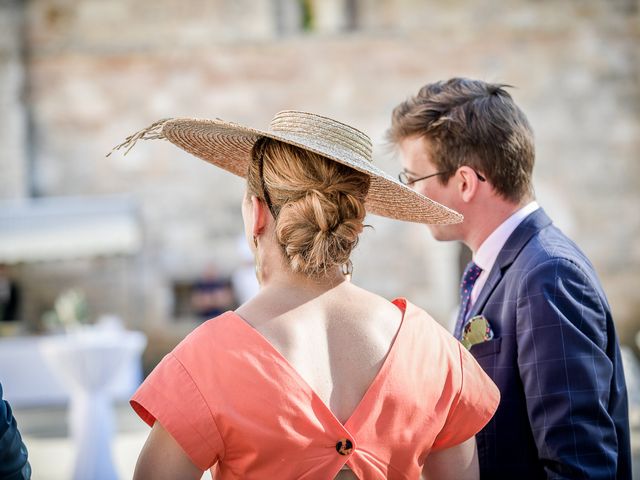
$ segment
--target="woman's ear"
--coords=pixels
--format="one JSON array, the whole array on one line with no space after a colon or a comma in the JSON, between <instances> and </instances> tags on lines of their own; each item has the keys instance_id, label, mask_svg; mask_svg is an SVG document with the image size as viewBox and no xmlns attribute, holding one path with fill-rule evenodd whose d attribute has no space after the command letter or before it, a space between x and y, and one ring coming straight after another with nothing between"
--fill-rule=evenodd
<instances>
[{"instance_id":1,"label":"woman's ear","mask_svg":"<svg viewBox=\"0 0 640 480\"><path fill-rule=\"evenodd\" d=\"M268 211L266 204L256 196L251 196L251 201L253 214L252 229L252 235L257 236L261 235L264 231L266 227L267 223Z\"/></svg>"}]
</instances>

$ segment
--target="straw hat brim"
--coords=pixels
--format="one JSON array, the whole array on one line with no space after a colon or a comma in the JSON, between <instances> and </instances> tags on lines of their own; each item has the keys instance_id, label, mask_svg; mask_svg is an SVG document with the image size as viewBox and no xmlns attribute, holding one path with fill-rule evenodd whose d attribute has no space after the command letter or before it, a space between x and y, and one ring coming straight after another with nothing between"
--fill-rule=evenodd
<instances>
[{"instance_id":1,"label":"straw hat brim","mask_svg":"<svg viewBox=\"0 0 640 480\"><path fill-rule=\"evenodd\" d=\"M368 212L389 218L413 222L431 224L449 224L458 223L463 220L462 215L418 193L399 182L351 150L336 145L329 151L324 143L314 142L313 138L286 132L263 131L218 119L214 120L183 118L162 121L160 134L150 138L165 138L180 148L203 160L244 178L247 173L253 145L261 137L268 137L315 153L360 171L371 177L370 188L364 204Z\"/></svg>"}]
</instances>

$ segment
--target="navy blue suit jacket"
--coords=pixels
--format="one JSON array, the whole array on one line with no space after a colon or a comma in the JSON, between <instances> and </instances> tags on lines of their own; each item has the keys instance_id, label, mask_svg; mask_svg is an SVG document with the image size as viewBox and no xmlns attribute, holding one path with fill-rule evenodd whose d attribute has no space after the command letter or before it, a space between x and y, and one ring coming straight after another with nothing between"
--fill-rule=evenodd
<instances>
[{"instance_id":1,"label":"navy blue suit jacket","mask_svg":"<svg viewBox=\"0 0 640 480\"><path fill-rule=\"evenodd\" d=\"M27 451L17 427L16 421L12 414L12 411L9 403L2 399L2 386L0 383L0 480L22 480L29 479L31 475L31 468L27 460Z\"/></svg>"},{"instance_id":2,"label":"navy blue suit jacket","mask_svg":"<svg viewBox=\"0 0 640 480\"><path fill-rule=\"evenodd\" d=\"M484 315L494 330L494 340L472 346L471 352L501 391L501 401L495 416L477 436L482 479L615 479L631 479L631 464L627 396L620 352L608 303L592 265L576 245L554 226L543 210L539 209L527 217L510 236L500 253L477 300L471 309L470 316Z\"/></svg>"}]
</instances>

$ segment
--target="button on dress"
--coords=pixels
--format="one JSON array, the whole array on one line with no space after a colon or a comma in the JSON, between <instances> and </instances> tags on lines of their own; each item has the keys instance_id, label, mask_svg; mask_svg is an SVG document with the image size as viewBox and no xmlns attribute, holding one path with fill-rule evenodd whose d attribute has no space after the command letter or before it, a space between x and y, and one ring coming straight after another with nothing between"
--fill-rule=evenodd
<instances>
[{"instance_id":1,"label":"button on dress","mask_svg":"<svg viewBox=\"0 0 640 480\"><path fill-rule=\"evenodd\" d=\"M261 334L233 312L227 312L202 324L161 361L132 397L131 406L150 427L157 421L174 437L195 465L204 470L210 469L213 479L333 479L345 464L359 479L418 479L426 456L432 451L449 448L471 438L490 420L499 402L499 391L474 359L450 334L421 309L401 298L392 302L403 311L403 318L395 338L379 371L348 420L343 425L288 362Z\"/></svg>"}]
</instances>

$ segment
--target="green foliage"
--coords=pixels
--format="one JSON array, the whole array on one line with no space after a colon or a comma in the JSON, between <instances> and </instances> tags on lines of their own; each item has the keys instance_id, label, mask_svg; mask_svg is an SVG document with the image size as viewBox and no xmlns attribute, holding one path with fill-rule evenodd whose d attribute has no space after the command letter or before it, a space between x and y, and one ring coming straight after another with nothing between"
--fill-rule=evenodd
<instances>
[{"instance_id":1,"label":"green foliage","mask_svg":"<svg viewBox=\"0 0 640 480\"><path fill-rule=\"evenodd\" d=\"M54 304L54 309L43 314L43 321L49 330L58 330L61 328L65 330L70 330L84 324L89 323L89 309L85 294L81 290L75 289L71 289L61 293L57 298Z\"/></svg>"},{"instance_id":2,"label":"green foliage","mask_svg":"<svg viewBox=\"0 0 640 480\"><path fill-rule=\"evenodd\" d=\"M302 27L303 31L312 31L314 28L314 19L313 4L312 0L299 0L301 10L302 14Z\"/></svg>"}]
</instances>

